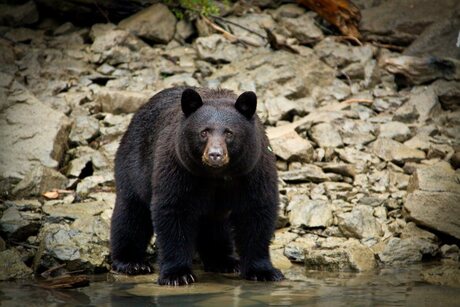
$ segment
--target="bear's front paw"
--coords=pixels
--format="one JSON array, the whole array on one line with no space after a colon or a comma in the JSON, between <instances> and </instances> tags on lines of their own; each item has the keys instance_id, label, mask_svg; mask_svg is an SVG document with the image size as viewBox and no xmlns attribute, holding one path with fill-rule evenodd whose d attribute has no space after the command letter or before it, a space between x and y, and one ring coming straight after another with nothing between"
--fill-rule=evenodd
<instances>
[{"instance_id":1,"label":"bear's front paw","mask_svg":"<svg viewBox=\"0 0 460 307\"><path fill-rule=\"evenodd\" d=\"M144 262L129 262L113 261L112 268L113 271L124 274L131 275L140 275L149 274L153 273L153 268L148 264Z\"/></svg>"},{"instance_id":2,"label":"bear's front paw","mask_svg":"<svg viewBox=\"0 0 460 307\"><path fill-rule=\"evenodd\" d=\"M281 272L281 271L275 268L264 268L262 269L250 269L243 274L242 273L242 277L248 280L259 281L280 281L284 279L284 276Z\"/></svg>"},{"instance_id":3,"label":"bear's front paw","mask_svg":"<svg viewBox=\"0 0 460 307\"><path fill-rule=\"evenodd\" d=\"M240 267L239 260L236 259L232 257L228 257L223 260L214 262L205 262L204 265L204 271L208 272L225 273L239 273L240 271Z\"/></svg>"},{"instance_id":4,"label":"bear's front paw","mask_svg":"<svg viewBox=\"0 0 460 307\"><path fill-rule=\"evenodd\" d=\"M196 276L192 273L190 269L184 269L174 273L167 273L161 274L158 280L158 285L180 286L191 284L197 281L197 280Z\"/></svg>"}]
</instances>

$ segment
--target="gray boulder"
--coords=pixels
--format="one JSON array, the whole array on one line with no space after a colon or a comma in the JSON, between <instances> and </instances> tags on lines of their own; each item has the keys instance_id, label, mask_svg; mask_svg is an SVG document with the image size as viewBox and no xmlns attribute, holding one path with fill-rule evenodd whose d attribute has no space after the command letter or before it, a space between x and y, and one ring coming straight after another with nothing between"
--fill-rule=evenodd
<instances>
[{"instance_id":1,"label":"gray boulder","mask_svg":"<svg viewBox=\"0 0 460 307\"><path fill-rule=\"evenodd\" d=\"M16 92L9 98L12 104L7 104L0 114L0 138L2 141L2 149L0 152L0 182L9 181L18 181L23 178L31 170L42 165L51 168L57 168L62 160L64 156L67 145L71 122L65 115L52 109L44 104L26 91Z\"/></svg>"},{"instance_id":2,"label":"gray boulder","mask_svg":"<svg viewBox=\"0 0 460 307\"><path fill-rule=\"evenodd\" d=\"M128 31L135 35L151 41L162 43L168 43L173 37L177 20L165 4L159 3L151 6L123 20L119 23L119 27Z\"/></svg>"},{"instance_id":3,"label":"gray boulder","mask_svg":"<svg viewBox=\"0 0 460 307\"><path fill-rule=\"evenodd\" d=\"M407 45L413 41L430 25L440 20L446 19L450 17L452 12L458 9L458 1L454 0L446 0L438 1L435 6L431 0L390 0L383 1L381 5L362 10L361 13L362 17L360 25L360 29L363 34L367 38L395 44L400 44Z\"/></svg>"},{"instance_id":4,"label":"gray boulder","mask_svg":"<svg viewBox=\"0 0 460 307\"><path fill-rule=\"evenodd\" d=\"M449 168L438 165L434 165L430 167L424 167L416 169L410 180L408 188L408 193L404 206L409 218L417 224L449 235L460 240L460 227L457 220L460 216L460 184L456 172Z\"/></svg>"}]
</instances>

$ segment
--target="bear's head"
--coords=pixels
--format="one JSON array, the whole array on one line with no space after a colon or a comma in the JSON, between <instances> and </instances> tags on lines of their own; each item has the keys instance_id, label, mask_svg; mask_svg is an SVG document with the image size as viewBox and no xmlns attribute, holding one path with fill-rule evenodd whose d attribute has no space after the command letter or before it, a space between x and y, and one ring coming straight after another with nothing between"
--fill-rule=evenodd
<instances>
[{"instance_id":1,"label":"bear's head","mask_svg":"<svg viewBox=\"0 0 460 307\"><path fill-rule=\"evenodd\" d=\"M231 95L218 95L203 99L198 92L193 89L189 88L183 91L181 98L181 106L183 114L183 119L180 124L176 149L179 159L183 166L196 175L203 176L231 176L242 175L251 171L255 166L261 155L262 137L256 113L257 98L254 92L245 92L236 99Z\"/></svg>"}]
</instances>

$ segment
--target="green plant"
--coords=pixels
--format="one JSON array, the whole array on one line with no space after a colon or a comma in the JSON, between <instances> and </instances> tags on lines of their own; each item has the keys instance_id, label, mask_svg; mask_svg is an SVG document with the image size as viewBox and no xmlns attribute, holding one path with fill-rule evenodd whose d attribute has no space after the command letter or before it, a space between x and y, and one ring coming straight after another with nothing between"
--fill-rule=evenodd
<instances>
[{"instance_id":1,"label":"green plant","mask_svg":"<svg viewBox=\"0 0 460 307\"><path fill-rule=\"evenodd\" d=\"M164 3L171 6L173 3L176 7L172 7L172 11L178 19L183 19L186 13L198 14L203 16L216 15L220 13L219 7L216 5L216 1L210 0L180 0L176 2L169 0L163 0ZM229 1L227 0L223 0L224 5L228 5Z\"/></svg>"}]
</instances>

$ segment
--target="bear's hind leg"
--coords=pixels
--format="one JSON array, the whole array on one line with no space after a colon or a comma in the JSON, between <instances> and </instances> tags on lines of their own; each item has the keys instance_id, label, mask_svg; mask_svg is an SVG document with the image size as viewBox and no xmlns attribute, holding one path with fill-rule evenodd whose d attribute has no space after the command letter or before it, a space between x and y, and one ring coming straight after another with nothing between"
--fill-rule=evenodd
<instances>
[{"instance_id":1,"label":"bear's hind leg","mask_svg":"<svg viewBox=\"0 0 460 307\"><path fill-rule=\"evenodd\" d=\"M228 221L224 220L216 220L208 217L202 219L200 223L200 228L197 240L197 248L204 266L204 270L207 272L230 273L239 273L239 261L233 256L234 250L233 241L231 235L231 230Z\"/></svg>"},{"instance_id":2,"label":"bear's hind leg","mask_svg":"<svg viewBox=\"0 0 460 307\"><path fill-rule=\"evenodd\" d=\"M147 246L153 234L153 228L149 206L142 203L133 201L129 201L117 196L117 199L112 217L111 228L111 246L112 268L114 271L130 275L149 274L153 272L152 268L144 259Z\"/></svg>"}]
</instances>

